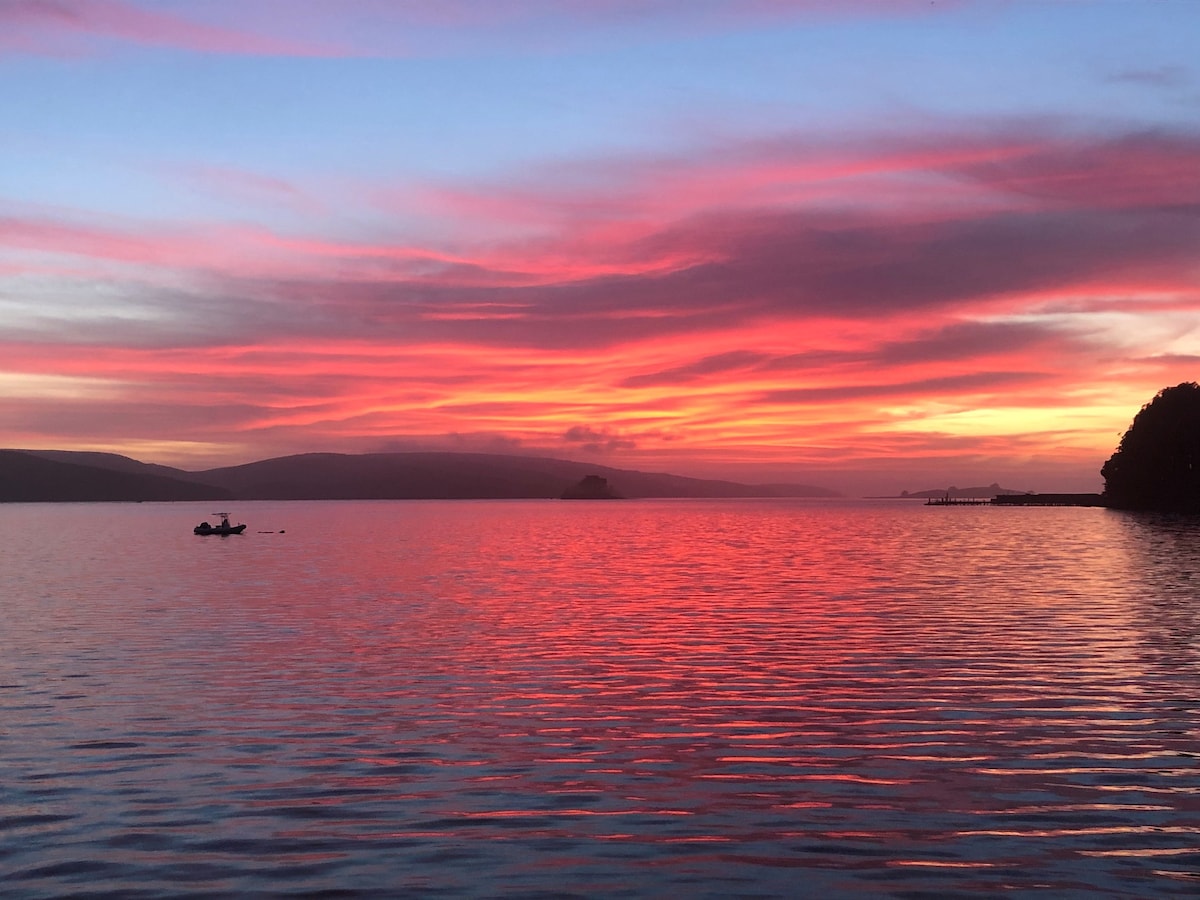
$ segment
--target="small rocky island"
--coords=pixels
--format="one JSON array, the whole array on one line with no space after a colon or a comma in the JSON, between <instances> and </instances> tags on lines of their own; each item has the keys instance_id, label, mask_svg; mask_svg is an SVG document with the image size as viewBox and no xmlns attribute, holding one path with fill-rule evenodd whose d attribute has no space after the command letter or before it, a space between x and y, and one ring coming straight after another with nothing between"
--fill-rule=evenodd
<instances>
[{"instance_id":1,"label":"small rocky island","mask_svg":"<svg viewBox=\"0 0 1200 900\"><path fill-rule=\"evenodd\" d=\"M567 488L560 497L565 500L598 500L621 499L621 495L616 492L608 483L606 478L595 475L587 475L577 483Z\"/></svg>"}]
</instances>

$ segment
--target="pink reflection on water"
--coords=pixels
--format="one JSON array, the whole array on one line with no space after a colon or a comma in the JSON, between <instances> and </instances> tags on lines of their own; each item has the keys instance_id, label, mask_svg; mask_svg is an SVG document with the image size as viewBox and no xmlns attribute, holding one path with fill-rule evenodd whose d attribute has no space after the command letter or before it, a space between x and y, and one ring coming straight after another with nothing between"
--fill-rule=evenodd
<instances>
[{"instance_id":1,"label":"pink reflection on water","mask_svg":"<svg viewBox=\"0 0 1200 900\"><path fill-rule=\"evenodd\" d=\"M432 854L468 847L476 863L537 890L532 868L576 870L598 844L628 844L627 879L649 878L648 871L736 871L740 890L773 884L766 871L794 867L840 872L860 889L892 883L857 879L863 871L958 870L982 881L920 882L927 889L998 891L1003 884L1093 884L1082 859L1179 858L1178 843L1200 830L1199 791L1187 780L1198 744L1194 688L1200 671L1182 569L1198 564L1172 530L1098 510L999 510L785 504L412 504L264 505L257 514L288 534L201 547L181 533L118 557L89 550L96 520L84 509L75 525L47 514L62 544L29 544L41 567L0 575L12 598L1 681L26 692L3 711L21 735L9 759L32 782L86 772L98 818L67 808L64 840L153 826L172 834L167 808L192 809L182 843L239 828L300 866L341 851L369 869L368 853ZM178 507L133 510L151 524L182 516ZM1157 869L1107 870L1153 888ZM237 854L218 843L206 856L238 870ZM118 802L133 780L144 786L145 798ZM529 861L528 868L492 855L492 845Z\"/></svg>"}]
</instances>

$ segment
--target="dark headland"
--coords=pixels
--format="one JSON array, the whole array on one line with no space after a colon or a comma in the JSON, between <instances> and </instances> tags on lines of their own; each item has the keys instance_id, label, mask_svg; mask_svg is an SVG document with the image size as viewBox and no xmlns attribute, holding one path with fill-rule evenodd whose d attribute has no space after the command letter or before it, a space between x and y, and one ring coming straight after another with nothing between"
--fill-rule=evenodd
<instances>
[{"instance_id":1,"label":"dark headland","mask_svg":"<svg viewBox=\"0 0 1200 900\"><path fill-rule=\"evenodd\" d=\"M748 484L612 468L562 459L472 453L412 452L357 454L312 453L258 461L244 465L197 471L147 464L122 455L54 450L0 450L0 502L388 499L557 499L590 476L604 480L607 488L626 498L710 498L837 497L838 492L803 484Z\"/></svg>"},{"instance_id":2,"label":"dark headland","mask_svg":"<svg viewBox=\"0 0 1200 900\"><path fill-rule=\"evenodd\" d=\"M928 505L947 506L983 504L1002 506L1088 506L1147 512L1200 514L1200 383L1185 382L1162 390L1137 413L1112 456L1105 462L1100 472L1105 482L1104 493L1042 493L1005 491L995 484L986 489L972 488L961 491L956 488L902 494L903 499L926 497Z\"/></svg>"},{"instance_id":3,"label":"dark headland","mask_svg":"<svg viewBox=\"0 0 1200 900\"><path fill-rule=\"evenodd\" d=\"M1101 473L1105 480L1105 495L1110 506L1122 509L1167 512L1200 513L1200 385L1194 382L1186 382L1162 390L1137 413L1116 450L1103 466Z\"/></svg>"}]
</instances>

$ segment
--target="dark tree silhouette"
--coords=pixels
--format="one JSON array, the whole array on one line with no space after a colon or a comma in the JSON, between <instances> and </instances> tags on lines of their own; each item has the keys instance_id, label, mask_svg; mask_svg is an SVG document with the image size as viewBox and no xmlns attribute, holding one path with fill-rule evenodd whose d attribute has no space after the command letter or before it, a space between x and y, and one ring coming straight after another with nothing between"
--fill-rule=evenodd
<instances>
[{"instance_id":1,"label":"dark tree silhouette","mask_svg":"<svg viewBox=\"0 0 1200 900\"><path fill-rule=\"evenodd\" d=\"M1105 496L1109 506L1119 508L1187 512L1200 512L1200 384L1190 382L1163 389L1135 417L1115 452L1100 470L1105 482Z\"/></svg>"}]
</instances>

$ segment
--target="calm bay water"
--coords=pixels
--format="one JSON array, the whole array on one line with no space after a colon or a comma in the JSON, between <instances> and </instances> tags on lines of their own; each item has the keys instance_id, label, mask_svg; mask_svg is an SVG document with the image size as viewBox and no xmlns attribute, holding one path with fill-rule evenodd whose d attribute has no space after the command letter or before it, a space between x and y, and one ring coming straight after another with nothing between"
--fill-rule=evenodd
<instances>
[{"instance_id":1,"label":"calm bay water","mask_svg":"<svg viewBox=\"0 0 1200 900\"><path fill-rule=\"evenodd\" d=\"M12 897L260 894L462 896L1197 896L1200 884L1200 521L1081 509L929 508L897 502L615 502L241 503L233 516L250 525L242 537L193 537L190 526L212 514L205 504L0 506L0 892Z\"/></svg>"}]
</instances>

